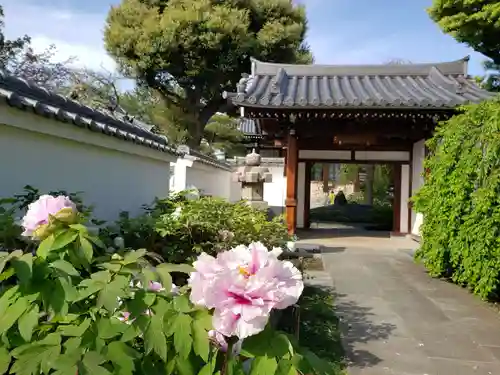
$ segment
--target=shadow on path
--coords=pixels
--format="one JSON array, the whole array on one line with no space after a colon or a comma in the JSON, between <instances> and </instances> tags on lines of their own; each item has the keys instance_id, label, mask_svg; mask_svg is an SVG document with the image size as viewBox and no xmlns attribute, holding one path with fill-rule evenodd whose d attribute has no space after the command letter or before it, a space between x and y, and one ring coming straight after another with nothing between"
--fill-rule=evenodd
<instances>
[{"instance_id":1,"label":"shadow on path","mask_svg":"<svg viewBox=\"0 0 500 375\"><path fill-rule=\"evenodd\" d=\"M297 235L300 240L309 240L331 238L364 237L375 238L390 238L390 232L384 231L371 231L360 228L354 227L343 227L341 228L313 228L305 230L301 230L297 231Z\"/></svg>"},{"instance_id":2,"label":"shadow on path","mask_svg":"<svg viewBox=\"0 0 500 375\"><path fill-rule=\"evenodd\" d=\"M360 344L366 344L375 341L383 341L388 339L397 326L391 323L385 322L374 322L376 316L369 307L360 306L357 302L348 299L348 295L336 293L333 289L333 293L335 300L335 308L336 314L340 320L340 326L342 337L342 341L348 365L352 368L356 367L361 368L371 367L376 365L383 360L368 350L359 349Z\"/></svg>"}]
</instances>

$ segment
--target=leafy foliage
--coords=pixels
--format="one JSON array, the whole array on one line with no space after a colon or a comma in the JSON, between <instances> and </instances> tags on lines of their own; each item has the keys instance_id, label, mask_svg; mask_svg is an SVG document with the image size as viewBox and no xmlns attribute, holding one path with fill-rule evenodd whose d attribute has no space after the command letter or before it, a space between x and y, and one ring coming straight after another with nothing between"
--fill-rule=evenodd
<instances>
[{"instance_id":1,"label":"leafy foliage","mask_svg":"<svg viewBox=\"0 0 500 375\"><path fill-rule=\"evenodd\" d=\"M247 245L258 240L268 247L283 246L288 237L286 226L282 218L278 217L269 221L265 212L254 209L243 202L237 203L231 203L219 198L203 197L196 199L185 199L185 192L170 198L156 201L151 207L147 207L145 214L133 219L125 212L115 226L108 228L108 237L122 236L126 245L133 247L146 247L151 251L161 255L164 260L173 263L190 261L202 251L212 255L221 250L226 250L239 244Z\"/></svg>"},{"instance_id":2,"label":"leafy foliage","mask_svg":"<svg viewBox=\"0 0 500 375\"><path fill-rule=\"evenodd\" d=\"M483 64L484 70L485 68L486 74L482 77L477 77L476 81L479 85L481 87L489 91L496 92L500 92L500 64L496 64L491 61L485 61Z\"/></svg>"},{"instance_id":3,"label":"leafy foliage","mask_svg":"<svg viewBox=\"0 0 500 375\"><path fill-rule=\"evenodd\" d=\"M149 267L143 258L145 250L131 251L121 254L105 255L102 250L93 246L101 242L92 236L84 226L78 224L65 228L61 228L39 244L36 255L19 251L0 253L1 278L10 282L4 285L0 299L2 314L0 321L0 354L3 373L16 374L73 374L77 372L83 374L165 374L165 368L171 366L171 371L185 367L200 369L204 359L216 353L210 347L207 332L211 327L211 315L206 311L198 310L191 305L186 295L173 296L166 292L153 292L145 288L135 286L136 280L147 286L151 280L161 280L168 292L171 286L170 269L178 270L179 266L161 265L154 270ZM124 310L131 313L129 320L121 319Z\"/></svg>"},{"instance_id":4,"label":"leafy foliage","mask_svg":"<svg viewBox=\"0 0 500 375\"><path fill-rule=\"evenodd\" d=\"M238 124L235 118L233 118L227 115L219 114L215 114L209 121L205 128L205 138L209 143L211 150L223 150L228 157L239 156L244 155L245 151L245 146L243 145L244 135L238 128Z\"/></svg>"},{"instance_id":5,"label":"leafy foliage","mask_svg":"<svg viewBox=\"0 0 500 375\"><path fill-rule=\"evenodd\" d=\"M146 250L123 250L110 254L106 252L105 245L82 224L87 218L81 215L77 224L66 224L55 217L50 234L39 243L35 252L28 253L18 250L0 253L0 373L22 375L48 374L61 375L72 374L95 375L151 375L178 374L182 375L275 374L296 375L300 374L333 375L338 374L337 369L297 343L292 337L268 327L262 332L245 340L241 354L231 355L222 352L216 344L209 339L208 331L212 329L211 311L191 305L188 287L181 288L179 293L171 293L172 273L189 273L193 269L190 265L162 263L153 268L145 258ZM154 291L147 286L159 281L165 289ZM159 201L154 209L163 211L170 204Z\"/></svg>"},{"instance_id":6,"label":"leafy foliage","mask_svg":"<svg viewBox=\"0 0 500 375\"><path fill-rule=\"evenodd\" d=\"M461 285L466 286L483 298L497 299L499 294L500 270L499 242L500 214L500 142L498 136L500 129L500 101L497 99L466 107L462 113L439 125L434 137L427 143L432 153L425 161L426 175L425 183L414 199L416 210L422 213L425 219L420 231L424 240L417 254L432 275L438 277L446 277Z\"/></svg>"},{"instance_id":7,"label":"leafy foliage","mask_svg":"<svg viewBox=\"0 0 500 375\"><path fill-rule=\"evenodd\" d=\"M500 64L500 41L499 37L500 33L500 3L496 1L472 0L434 0L432 5L428 10L430 16L441 28L446 33L454 37L458 42L465 43L476 51L481 53L488 57L496 64Z\"/></svg>"},{"instance_id":8,"label":"leafy foliage","mask_svg":"<svg viewBox=\"0 0 500 375\"><path fill-rule=\"evenodd\" d=\"M124 72L149 87L157 90L168 103L178 108L191 121L185 122L192 146L198 146L203 136L205 125L216 112L224 112L226 102L220 94L225 90L234 90L243 73L250 72L250 56L263 60L290 63L311 61L311 56L304 42L306 23L304 8L282 0L219 1L211 0L123 0L120 5L112 8L108 16L105 32L105 43L107 51L114 57Z\"/></svg>"}]
</instances>

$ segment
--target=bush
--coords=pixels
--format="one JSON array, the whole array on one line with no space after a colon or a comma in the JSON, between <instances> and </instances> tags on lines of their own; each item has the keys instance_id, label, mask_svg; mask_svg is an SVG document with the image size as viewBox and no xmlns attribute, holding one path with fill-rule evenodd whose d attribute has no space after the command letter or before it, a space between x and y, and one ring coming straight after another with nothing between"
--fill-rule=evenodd
<instances>
[{"instance_id":1,"label":"bush","mask_svg":"<svg viewBox=\"0 0 500 375\"><path fill-rule=\"evenodd\" d=\"M123 238L126 246L136 248L145 247L158 254L167 262L175 263L191 261L199 254L203 252L213 255L219 251L228 249L239 244L248 244L259 241L269 248L284 246L288 236L287 229L282 217L278 217L269 221L266 212L254 209L244 202L230 203L222 199L207 197L202 197L198 199L184 199L184 192L168 199L158 200L150 207L145 208L145 213L135 218L130 218L127 213L123 213L117 224L106 229L109 239L119 236Z\"/></svg>"},{"instance_id":2,"label":"bush","mask_svg":"<svg viewBox=\"0 0 500 375\"><path fill-rule=\"evenodd\" d=\"M427 171L425 183L414 199L416 210L424 215L424 222L421 228L423 243L416 255L425 265L432 276L449 278L458 284L469 287L474 293L486 299L499 299L500 265L500 101L497 99L465 107L462 113L439 125L434 137L427 143L432 154L425 160L425 167Z\"/></svg>"},{"instance_id":3,"label":"bush","mask_svg":"<svg viewBox=\"0 0 500 375\"><path fill-rule=\"evenodd\" d=\"M259 293L273 292L265 302L273 308L287 308L291 281L300 296L302 279L289 275L272 273L291 268L278 262L276 255L268 254L267 263L253 260L256 253L244 250L244 254L230 257L224 269L220 270L215 266L223 266L222 260L210 267L210 259L204 258L206 271L196 270L198 282L177 291L172 286L171 272L191 273L196 269L188 265L161 264L153 268L145 258L146 250L122 250L109 255L103 242L84 226L88 219L68 205L54 209L65 197L48 197L54 200L27 212L33 227L24 227L36 249L33 254L13 249L9 252L0 252L0 373L23 375L53 374L107 375L222 374L236 374L307 373L321 375L333 375L337 372L313 353L299 346L292 337L265 326L270 311L263 309L256 315L243 314L237 317L222 298L212 310L201 304L196 306L192 304L195 289L210 287L212 292L223 292L226 287L231 289L236 297L231 308L246 306L244 298L257 300L259 295L251 296L248 290ZM212 318L212 313L230 317L232 324L224 323L230 332L243 332L241 336L220 337L209 334L220 322ZM243 328L238 331L231 325L241 318L243 324L250 325L256 317L263 318L254 335L245 334ZM258 269L265 272L253 283L247 283L247 277L257 277ZM219 272L224 284L216 283L213 271ZM242 345L241 351L230 350L237 341ZM235 261L239 262L240 267L232 268ZM251 254L252 262L245 261ZM274 281L275 277L286 286Z\"/></svg>"}]
</instances>

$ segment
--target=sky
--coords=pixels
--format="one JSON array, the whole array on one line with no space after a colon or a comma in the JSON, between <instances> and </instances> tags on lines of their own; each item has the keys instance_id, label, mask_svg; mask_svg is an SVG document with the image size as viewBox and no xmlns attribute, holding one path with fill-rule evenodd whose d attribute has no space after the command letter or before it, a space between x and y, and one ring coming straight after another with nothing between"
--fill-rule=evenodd
<instances>
[{"instance_id":1,"label":"sky","mask_svg":"<svg viewBox=\"0 0 500 375\"><path fill-rule=\"evenodd\" d=\"M436 62L456 60L470 55L469 74L473 75L482 73L481 63L485 58L464 45L459 44L452 38L442 33L436 24L428 16L425 9L431 5L432 0L300 0L306 5L309 29L307 40L312 49L316 64L370 64L385 63L391 60L400 59L414 62ZM37 49L42 49L53 43L57 48L57 60L64 60L73 56L77 58L77 65L95 69L115 70L114 60L107 56L103 46L103 31L106 15L111 5L116 3L120 0L2 0L6 24L5 33L8 38L12 38L27 34L32 37L33 46Z\"/></svg>"}]
</instances>

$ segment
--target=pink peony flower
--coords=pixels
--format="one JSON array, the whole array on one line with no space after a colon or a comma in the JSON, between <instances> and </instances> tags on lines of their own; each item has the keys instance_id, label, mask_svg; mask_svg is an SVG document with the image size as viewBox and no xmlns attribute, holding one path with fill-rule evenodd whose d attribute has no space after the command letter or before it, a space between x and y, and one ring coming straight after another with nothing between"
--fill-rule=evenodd
<instances>
[{"instance_id":1,"label":"pink peony flower","mask_svg":"<svg viewBox=\"0 0 500 375\"><path fill-rule=\"evenodd\" d=\"M69 209L69 214L74 214L76 211L76 206L67 196L60 196L54 197L50 195L42 195L39 199L28 206L28 210L22 221L22 225L24 229L23 236L32 237L38 237L36 234L37 229L44 225L49 224L50 216L55 216L64 209ZM60 220L64 219L62 216Z\"/></svg>"},{"instance_id":2,"label":"pink peony flower","mask_svg":"<svg viewBox=\"0 0 500 375\"><path fill-rule=\"evenodd\" d=\"M125 312L119 312L119 316L117 316L117 319L127 324L131 324L133 323L135 319L131 318L131 316L130 312L123 311Z\"/></svg>"},{"instance_id":3,"label":"pink peony flower","mask_svg":"<svg viewBox=\"0 0 500 375\"><path fill-rule=\"evenodd\" d=\"M165 290L165 289L160 282L150 281L149 286L149 290L156 292L160 292Z\"/></svg>"},{"instance_id":4,"label":"pink peony flower","mask_svg":"<svg viewBox=\"0 0 500 375\"><path fill-rule=\"evenodd\" d=\"M191 301L195 304L205 306L210 309L214 309L213 325L217 331L226 336L236 336L241 339L258 333L264 329L267 323L272 309L283 309L297 302L303 290L303 284L301 272L289 262L277 259L280 253L279 248L269 252L261 243L253 243L248 246L240 246L218 254L217 259L202 253L194 264L195 270L190 276L189 283L191 287Z\"/></svg>"}]
</instances>

